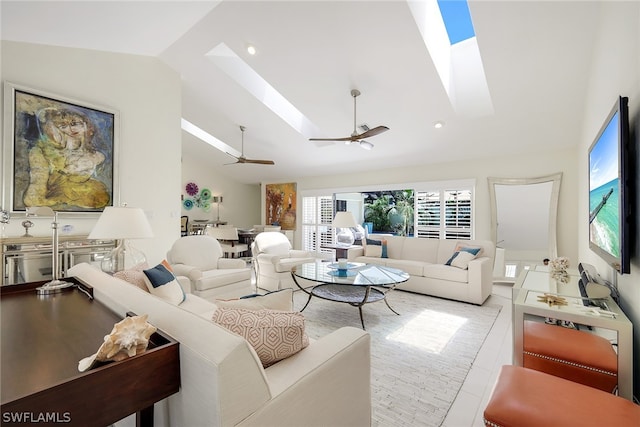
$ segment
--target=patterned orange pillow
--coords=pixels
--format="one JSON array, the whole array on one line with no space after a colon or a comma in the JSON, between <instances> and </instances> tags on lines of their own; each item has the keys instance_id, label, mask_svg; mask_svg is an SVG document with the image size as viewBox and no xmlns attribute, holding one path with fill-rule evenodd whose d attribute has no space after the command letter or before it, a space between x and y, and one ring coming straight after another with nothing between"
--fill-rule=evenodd
<instances>
[{"instance_id":1,"label":"patterned orange pillow","mask_svg":"<svg viewBox=\"0 0 640 427\"><path fill-rule=\"evenodd\" d=\"M252 310L220 307L214 312L212 320L216 323L247 340L255 350L265 368L298 352L309 345L309 340L304 330L304 316L297 312L291 312L271 310Z\"/></svg>"},{"instance_id":2,"label":"patterned orange pillow","mask_svg":"<svg viewBox=\"0 0 640 427\"><path fill-rule=\"evenodd\" d=\"M149 292L145 282L143 270L148 268L148 264L145 262L135 266L128 270L124 270L114 273L113 277L123 280L143 290L148 293Z\"/></svg>"}]
</instances>

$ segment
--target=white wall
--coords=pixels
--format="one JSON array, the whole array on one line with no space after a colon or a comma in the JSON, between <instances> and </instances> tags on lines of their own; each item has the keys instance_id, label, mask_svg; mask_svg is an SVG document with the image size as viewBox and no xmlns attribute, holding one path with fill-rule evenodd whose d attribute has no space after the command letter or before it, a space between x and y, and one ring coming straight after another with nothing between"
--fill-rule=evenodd
<instances>
[{"instance_id":1,"label":"white wall","mask_svg":"<svg viewBox=\"0 0 640 427\"><path fill-rule=\"evenodd\" d=\"M179 237L181 133L180 129L181 107L181 83L179 75L157 59L146 57L3 41L1 45L1 80L96 105L104 105L120 112L120 159L117 164L120 175L120 202L127 202L129 206L143 208L148 216L155 235L153 239L132 242L147 255L149 263L156 263L162 260L171 244ZM66 218L61 215L60 224L72 224L76 234L89 233L97 218ZM20 224L24 218L14 215L6 229L7 236L20 236L25 232ZM50 235L49 220L35 219L32 235Z\"/></svg>"},{"instance_id":2,"label":"white wall","mask_svg":"<svg viewBox=\"0 0 640 427\"><path fill-rule=\"evenodd\" d=\"M622 302L622 308L634 324L634 347L637 353L640 349L640 223L637 210L640 206L638 194L640 187L638 151L640 147L640 2L603 2L602 20L597 44L594 49L593 64L590 73L590 84L584 116L583 134L580 143L579 188L579 210L578 221L581 225L579 229L579 252L580 260L594 265L602 276L609 280L617 280ZM635 220L634 234L630 238L632 248L631 275L617 275L596 255L589 249L588 220L588 149L614 103L618 95L629 97L629 109L631 132L636 149L635 167L633 179L635 183L635 192L632 202L636 210L632 216ZM634 384L635 396L640 395L640 366L638 354L635 355Z\"/></svg>"},{"instance_id":3,"label":"white wall","mask_svg":"<svg viewBox=\"0 0 640 427\"><path fill-rule=\"evenodd\" d=\"M201 188L205 187L211 190L213 195L222 195L224 201L220 205L220 219L240 228L253 226L255 224L261 224L261 217L260 186L256 184L241 184L226 177L223 170L213 168L205 159L195 158L187 153L183 153L182 183L180 191L186 198L185 185L189 182L194 182ZM191 219L206 219L213 220L217 218L217 210L214 203L210 212L206 212L196 207L188 211L182 208L182 215L187 215Z\"/></svg>"}]
</instances>

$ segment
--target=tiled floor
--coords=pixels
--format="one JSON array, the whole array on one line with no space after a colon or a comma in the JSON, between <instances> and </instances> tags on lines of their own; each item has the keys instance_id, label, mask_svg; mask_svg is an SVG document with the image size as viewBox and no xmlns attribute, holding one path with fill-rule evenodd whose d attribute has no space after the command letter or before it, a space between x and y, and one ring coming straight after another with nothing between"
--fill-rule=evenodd
<instances>
[{"instance_id":1,"label":"tiled floor","mask_svg":"<svg viewBox=\"0 0 640 427\"><path fill-rule=\"evenodd\" d=\"M511 292L513 288L509 285L494 284L493 292L485 304L495 304L503 306L485 342L480 350L472 367L459 393L442 425L448 427L466 427L471 426L476 427L483 426L483 411L489 399L494 384L501 366L507 364L511 364L512 356L512 327Z\"/></svg>"}]
</instances>

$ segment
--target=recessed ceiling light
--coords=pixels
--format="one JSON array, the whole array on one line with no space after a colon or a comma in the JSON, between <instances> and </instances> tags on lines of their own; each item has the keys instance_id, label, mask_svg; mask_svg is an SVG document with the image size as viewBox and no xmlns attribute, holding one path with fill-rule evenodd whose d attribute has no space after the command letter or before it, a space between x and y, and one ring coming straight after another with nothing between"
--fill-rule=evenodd
<instances>
[{"instance_id":1,"label":"recessed ceiling light","mask_svg":"<svg viewBox=\"0 0 640 427\"><path fill-rule=\"evenodd\" d=\"M443 127L445 123L441 121L436 121L434 124L434 128L439 129Z\"/></svg>"},{"instance_id":2,"label":"recessed ceiling light","mask_svg":"<svg viewBox=\"0 0 640 427\"><path fill-rule=\"evenodd\" d=\"M255 47L256 46L250 45L247 46L247 52L251 55L255 55L257 51Z\"/></svg>"}]
</instances>

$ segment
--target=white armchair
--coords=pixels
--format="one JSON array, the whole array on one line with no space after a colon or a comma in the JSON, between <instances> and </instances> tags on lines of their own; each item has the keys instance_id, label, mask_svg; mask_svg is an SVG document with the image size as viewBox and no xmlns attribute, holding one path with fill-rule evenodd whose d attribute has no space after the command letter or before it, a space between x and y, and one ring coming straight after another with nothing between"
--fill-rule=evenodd
<instances>
[{"instance_id":1,"label":"white armchair","mask_svg":"<svg viewBox=\"0 0 640 427\"><path fill-rule=\"evenodd\" d=\"M238 259L224 258L222 248L216 239L207 235L195 235L182 237L176 241L167 253L167 258L176 276L185 276L189 278L192 293L204 298L231 298L238 297L253 293L255 290L251 283L251 271L244 260Z\"/></svg>"},{"instance_id":2,"label":"white armchair","mask_svg":"<svg viewBox=\"0 0 640 427\"><path fill-rule=\"evenodd\" d=\"M306 251L292 249L291 244L286 236L279 232L263 232L257 235L252 245L253 263L256 273L256 281L259 288L270 291L279 290L285 288L297 288L291 277L291 269L295 266L309 262L313 262L315 258L313 253Z\"/></svg>"}]
</instances>

